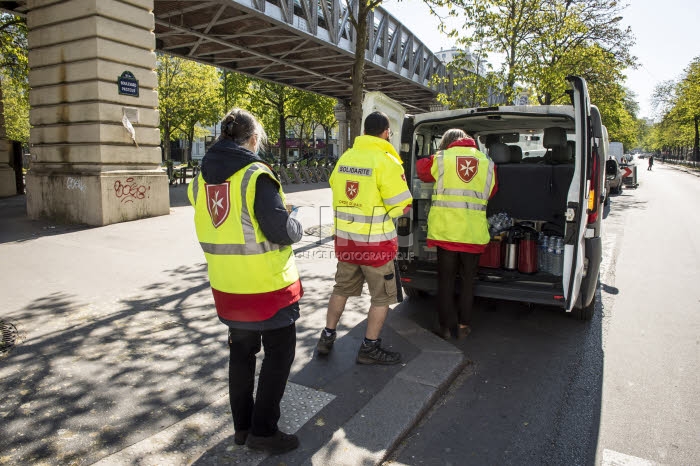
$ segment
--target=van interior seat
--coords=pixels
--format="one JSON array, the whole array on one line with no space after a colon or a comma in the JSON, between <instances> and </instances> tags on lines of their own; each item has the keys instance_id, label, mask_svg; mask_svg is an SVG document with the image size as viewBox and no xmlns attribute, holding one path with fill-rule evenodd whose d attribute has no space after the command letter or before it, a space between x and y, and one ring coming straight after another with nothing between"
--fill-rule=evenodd
<instances>
[{"instance_id":1,"label":"van interior seat","mask_svg":"<svg viewBox=\"0 0 700 466\"><path fill-rule=\"evenodd\" d=\"M511 154L509 146L503 143L497 142L499 143L492 143L489 147L489 156L494 163L499 164L505 164L510 163L511 159Z\"/></svg>"},{"instance_id":2,"label":"van interior seat","mask_svg":"<svg viewBox=\"0 0 700 466\"><path fill-rule=\"evenodd\" d=\"M509 145L510 151L510 162L513 163L520 163L523 159L523 154L522 149L520 146L516 145L511 145L510 147Z\"/></svg>"},{"instance_id":3,"label":"van interior seat","mask_svg":"<svg viewBox=\"0 0 700 466\"><path fill-rule=\"evenodd\" d=\"M497 170L498 190L487 206L487 215L491 216L500 212L505 212L515 219L544 221L558 226L564 232L567 200L568 193L575 169L572 149L573 145L567 144L565 130L561 128L550 128L549 134L545 131L545 146L552 151L544 160L550 159L545 163L516 163L500 164Z\"/></svg>"}]
</instances>

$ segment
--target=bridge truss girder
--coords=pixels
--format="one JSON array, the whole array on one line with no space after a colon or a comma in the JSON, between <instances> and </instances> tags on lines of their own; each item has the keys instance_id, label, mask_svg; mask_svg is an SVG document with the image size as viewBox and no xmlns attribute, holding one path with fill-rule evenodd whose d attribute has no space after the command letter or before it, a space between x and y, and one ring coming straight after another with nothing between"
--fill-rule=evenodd
<instances>
[{"instance_id":1,"label":"bridge truss girder","mask_svg":"<svg viewBox=\"0 0 700 466\"><path fill-rule=\"evenodd\" d=\"M340 0L219 0L204 1L183 0L154 0L157 46L159 50L265 80L288 85L346 101L350 100L352 92L351 72L354 59L354 31L344 2ZM369 39L366 53L365 90L383 92L401 103L413 112L426 112L435 101L438 88L430 86L433 76L445 77L445 67L433 53L409 30L383 9L378 8L369 14Z\"/></svg>"},{"instance_id":2,"label":"bridge truss girder","mask_svg":"<svg viewBox=\"0 0 700 466\"><path fill-rule=\"evenodd\" d=\"M157 50L273 82L284 84L346 101L350 100L352 91L351 72L354 59L354 29L344 0L153 0L154 6L156 45ZM395 18L379 7L368 15L369 39L366 54L365 91L382 91L415 113L426 111L434 104L437 92L444 92L445 84L431 85L432 77L445 78L445 66L416 36ZM0 1L0 9L22 15L27 14L27 0ZM349 0L351 8L357 11L356 0Z\"/></svg>"}]
</instances>

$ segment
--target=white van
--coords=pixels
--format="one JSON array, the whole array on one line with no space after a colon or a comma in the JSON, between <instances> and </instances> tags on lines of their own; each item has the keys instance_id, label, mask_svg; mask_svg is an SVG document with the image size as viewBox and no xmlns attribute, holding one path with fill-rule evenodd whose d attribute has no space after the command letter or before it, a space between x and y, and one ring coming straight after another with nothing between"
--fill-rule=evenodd
<instances>
[{"instance_id":1,"label":"white van","mask_svg":"<svg viewBox=\"0 0 700 466\"><path fill-rule=\"evenodd\" d=\"M569 77L571 105L551 106L510 106L449 110L413 115L390 114L394 129L401 125L400 152L414 200L410 215L398 218L399 250L398 263L404 290L409 297L437 289L437 265L435 249L426 247L427 220L434 185L418 180L415 168L417 159L435 153L443 133L452 128L460 128L473 137L483 152L488 153L486 144L499 143L501 149L496 161L498 190L488 204L487 217L505 212L514 223L530 225L540 232L561 237L563 247L561 275L541 271L526 273L492 266L479 268L474 288L476 296L557 306L581 319L588 320L593 317L602 251L602 220L604 193L605 159L604 129L598 109L590 105L586 82L580 77ZM396 111L395 105L387 106L385 96L367 95L364 113L380 110L388 114Z\"/></svg>"}]
</instances>

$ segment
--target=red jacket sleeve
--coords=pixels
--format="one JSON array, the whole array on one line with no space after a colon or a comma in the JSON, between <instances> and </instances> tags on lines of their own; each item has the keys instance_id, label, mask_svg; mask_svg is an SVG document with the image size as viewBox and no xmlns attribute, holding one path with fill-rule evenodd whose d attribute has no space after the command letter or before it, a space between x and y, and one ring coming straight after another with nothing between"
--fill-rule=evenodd
<instances>
[{"instance_id":1,"label":"red jacket sleeve","mask_svg":"<svg viewBox=\"0 0 700 466\"><path fill-rule=\"evenodd\" d=\"M419 179L424 182L437 182L434 178L431 173L431 169L434 158L434 155L431 155L428 159L428 157L417 160L416 166L417 174Z\"/></svg>"}]
</instances>

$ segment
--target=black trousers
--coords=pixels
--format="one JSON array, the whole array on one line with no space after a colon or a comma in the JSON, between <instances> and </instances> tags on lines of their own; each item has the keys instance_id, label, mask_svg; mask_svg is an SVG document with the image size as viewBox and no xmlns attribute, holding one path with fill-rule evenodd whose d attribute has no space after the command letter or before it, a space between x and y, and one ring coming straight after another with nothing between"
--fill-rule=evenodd
<instances>
[{"instance_id":1,"label":"black trousers","mask_svg":"<svg viewBox=\"0 0 700 466\"><path fill-rule=\"evenodd\" d=\"M278 430L277 425L280 415L280 404L295 355L296 337L295 323L286 327L270 330L258 331L230 328L229 333L230 361L229 366L229 395L235 431L247 430L257 436L271 436ZM255 401L253 397L256 363L256 354L261 350L261 342L264 349L265 355L262 363Z\"/></svg>"},{"instance_id":2,"label":"black trousers","mask_svg":"<svg viewBox=\"0 0 700 466\"><path fill-rule=\"evenodd\" d=\"M438 271L439 322L441 327L451 328L459 324L470 325L473 305L473 281L478 265L480 254L450 251L437 247ZM458 271L462 278L462 287L460 293L458 306L455 306L455 282Z\"/></svg>"}]
</instances>

